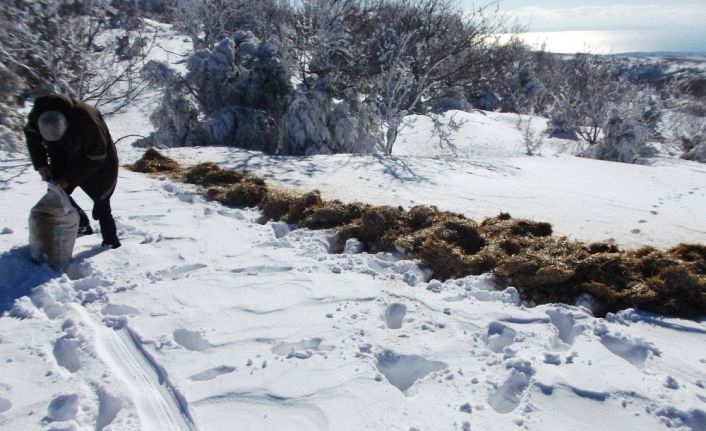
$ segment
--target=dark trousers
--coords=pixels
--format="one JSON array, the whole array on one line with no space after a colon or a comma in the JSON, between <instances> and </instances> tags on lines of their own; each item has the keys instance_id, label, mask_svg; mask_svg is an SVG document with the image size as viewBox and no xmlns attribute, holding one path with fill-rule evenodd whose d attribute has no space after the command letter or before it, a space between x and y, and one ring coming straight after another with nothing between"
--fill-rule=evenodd
<instances>
[{"instance_id":1,"label":"dark trousers","mask_svg":"<svg viewBox=\"0 0 706 431\"><path fill-rule=\"evenodd\" d=\"M116 225L113 217L110 203L110 199L114 191L116 185L118 173L117 166L115 168L105 171L100 171L79 186L93 201L92 217L99 222L102 236L104 243L111 244L118 242ZM48 152L52 177L56 179L61 178L67 173L67 161L68 157L63 149L56 146L48 145ZM68 187L65 191L69 196L72 206L77 209L80 219L80 226L85 226L90 224L89 220L86 214L74 200L70 196L76 187Z\"/></svg>"},{"instance_id":2,"label":"dark trousers","mask_svg":"<svg viewBox=\"0 0 706 431\"><path fill-rule=\"evenodd\" d=\"M89 197L93 202L92 218L98 221L100 226L102 238L104 243L113 244L118 240L117 235L117 231L110 204L110 199L113 193L115 186L115 182L106 190L98 190L94 187L86 186L79 186ZM65 190L69 196L72 206L77 209L80 219L80 226L85 226L90 224L88 217L85 213L70 195L75 189L70 187Z\"/></svg>"}]
</instances>

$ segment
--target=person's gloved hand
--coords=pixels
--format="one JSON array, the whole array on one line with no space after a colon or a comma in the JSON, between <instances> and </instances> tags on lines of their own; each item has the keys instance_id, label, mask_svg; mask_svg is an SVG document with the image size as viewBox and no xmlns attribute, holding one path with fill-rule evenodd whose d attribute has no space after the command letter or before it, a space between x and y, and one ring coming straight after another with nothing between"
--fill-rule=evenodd
<instances>
[{"instance_id":1,"label":"person's gloved hand","mask_svg":"<svg viewBox=\"0 0 706 431\"><path fill-rule=\"evenodd\" d=\"M66 179L62 178L55 180L54 183L63 189L66 189L69 185L68 181Z\"/></svg>"},{"instance_id":2,"label":"person's gloved hand","mask_svg":"<svg viewBox=\"0 0 706 431\"><path fill-rule=\"evenodd\" d=\"M49 167L41 167L37 169L37 170L43 181L49 181L51 178L51 171Z\"/></svg>"}]
</instances>

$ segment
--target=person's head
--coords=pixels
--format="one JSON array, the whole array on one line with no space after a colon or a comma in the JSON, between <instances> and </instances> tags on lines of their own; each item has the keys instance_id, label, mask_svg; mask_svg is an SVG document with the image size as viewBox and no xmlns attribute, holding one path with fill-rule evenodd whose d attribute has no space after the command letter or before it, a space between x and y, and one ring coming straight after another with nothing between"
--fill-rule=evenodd
<instances>
[{"instance_id":1,"label":"person's head","mask_svg":"<svg viewBox=\"0 0 706 431\"><path fill-rule=\"evenodd\" d=\"M59 141L64 135L68 127L68 122L65 115L59 111L49 110L41 114L38 119L38 125L40 133L43 139L47 141Z\"/></svg>"}]
</instances>

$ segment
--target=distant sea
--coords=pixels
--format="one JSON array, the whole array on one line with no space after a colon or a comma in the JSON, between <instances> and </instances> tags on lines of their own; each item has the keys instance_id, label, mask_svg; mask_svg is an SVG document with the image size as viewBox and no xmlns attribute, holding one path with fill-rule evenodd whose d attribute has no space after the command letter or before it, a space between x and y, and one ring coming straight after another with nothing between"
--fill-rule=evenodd
<instances>
[{"instance_id":1,"label":"distant sea","mask_svg":"<svg viewBox=\"0 0 706 431\"><path fill-rule=\"evenodd\" d=\"M537 48L544 44L546 50L557 53L568 53L587 52L600 54L640 53L681 54L706 54L706 25L703 29L649 30L597 31L563 31L541 32L526 32L523 37L530 46Z\"/></svg>"}]
</instances>

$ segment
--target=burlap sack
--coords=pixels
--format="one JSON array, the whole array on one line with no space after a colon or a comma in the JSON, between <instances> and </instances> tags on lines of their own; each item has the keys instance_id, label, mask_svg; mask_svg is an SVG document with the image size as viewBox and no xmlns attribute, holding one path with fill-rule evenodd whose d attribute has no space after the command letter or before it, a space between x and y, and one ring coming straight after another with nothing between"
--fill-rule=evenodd
<instances>
[{"instance_id":1,"label":"burlap sack","mask_svg":"<svg viewBox=\"0 0 706 431\"><path fill-rule=\"evenodd\" d=\"M72 206L64 190L50 182L48 190L32 209L29 218L29 242L32 258L39 263L45 262L57 270L65 271L70 263L74 246L78 231L79 217L77 210Z\"/></svg>"}]
</instances>

